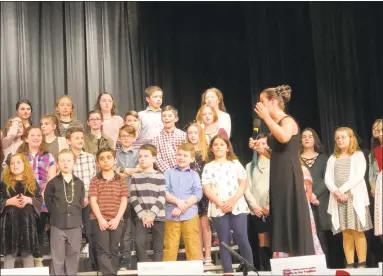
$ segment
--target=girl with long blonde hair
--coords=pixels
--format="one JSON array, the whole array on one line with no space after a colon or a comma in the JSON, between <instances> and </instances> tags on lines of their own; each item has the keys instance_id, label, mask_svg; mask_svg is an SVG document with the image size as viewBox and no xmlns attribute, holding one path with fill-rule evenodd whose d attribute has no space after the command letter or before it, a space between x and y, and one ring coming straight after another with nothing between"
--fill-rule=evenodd
<instances>
[{"instance_id":1,"label":"girl with long blonde hair","mask_svg":"<svg viewBox=\"0 0 383 276\"><path fill-rule=\"evenodd\" d=\"M348 268L354 267L354 252L356 248L358 260L357 268L361 268L366 267L367 247L367 242L364 232L372 228L372 224L369 209L369 197L364 177L366 170L366 161L363 153L360 151L358 143L353 130L347 127L341 127L336 130L335 135L335 145L334 154L328 159L325 176L325 183L330 192L330 198L328 208L328 212L331 216L333 232L335 234L342 232L343 236L343 246Z\"/></svg>"},{"instance_id":2,"label":"girl with long blonde hair","mask_svg":"<svg viewBox=\"0 0 383 276\"><path fill-rule=\"evenodd\" d=\"M39 217L42 200L39 187L34 177L31 166L25 155L20 153L17 153L11 156L9 166L5 168L4 175L4 179L0 184L0 236L1 238L0 253L5 255L4 268L14 268L15 259L19 252L23 258L23 267L34 267L33 254L39 253L39 245L36 220Z\"/></svg>"}]
</instances>

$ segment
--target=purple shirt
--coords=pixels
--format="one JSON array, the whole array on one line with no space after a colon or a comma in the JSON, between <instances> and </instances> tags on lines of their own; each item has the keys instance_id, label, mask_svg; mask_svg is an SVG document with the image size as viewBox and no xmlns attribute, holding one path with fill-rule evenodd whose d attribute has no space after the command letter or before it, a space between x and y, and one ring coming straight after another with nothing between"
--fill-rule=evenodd
<instances>
[{"instance_id":1,"label":"purple shirt","mask_svg":"<svg viewBox=\"0 0 383 276\"><path fill-rule=\"evenodd\" d=\"M200 178L197 172L193 170L189 167L182 171L178 166L177 167L166 170L164 174L166 182L166 192L169 193L177 198L182 200L186 200L193 195L197 197L198 201L202 199L202 188ZM166 202L166 219L174 221L184 221L192 219L196 215L198 214L198 208L197 203L192 206L188 208L186 212L181 214L179 217L172 217L171 213L176 206L173 204Z\"/></svg>"}]
</instances>

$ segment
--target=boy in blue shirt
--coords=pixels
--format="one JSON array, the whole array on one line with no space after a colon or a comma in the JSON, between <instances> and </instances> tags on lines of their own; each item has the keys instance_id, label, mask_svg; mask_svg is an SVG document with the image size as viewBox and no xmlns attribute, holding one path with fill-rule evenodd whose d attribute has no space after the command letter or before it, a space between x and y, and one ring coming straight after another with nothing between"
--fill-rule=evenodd
<instances>
[{"instance_id":1,"label":"boy in blue shirt","mask_svg":"<svg viewBox=\"0 0 383 276\"><path fill-rule=\"evenodd\" d=\"M186 260L200 260L199 220L197 203L202 197L202 190L200 178L197 172L189 168L190 164L193 160L195 156L194 145L188 143L184 143L179 146L176 156L177 167L166 170L164 174L166 181L166 216L164 242L164 261L176 261L180 242L181 233L185 244L186 256Z\"/></svg>"},{"instance_id":2,"label":"boy in blue shirt","mask_svg":"<svg viewBox=\"0 0 383 276\"><path fill-rule=\"evenodd\" d=\"M117 167L117 173L124 179L126 179L127 185L130 185L130 179L131 175L139 171L137 167L138 155L138 150L133 148L133 143L136 138L136 129L132 126L126 125L120 128L119 135L119 142L121 143L121 147L116 151ZM131 257L131 253L134 249L133 224L132 226L131 207L128 203L124 216L124 225L121 238L120 245L121 260L120 261L121 270L126 270L132 267Z\"/></svg>"}]
</instances>

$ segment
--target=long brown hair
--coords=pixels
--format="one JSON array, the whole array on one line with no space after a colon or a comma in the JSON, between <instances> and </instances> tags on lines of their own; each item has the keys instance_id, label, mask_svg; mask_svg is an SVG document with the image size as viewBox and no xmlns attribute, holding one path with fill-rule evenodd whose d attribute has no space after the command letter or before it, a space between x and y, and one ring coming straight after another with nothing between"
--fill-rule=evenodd
<instances>
[{"instance_id":1,"label":"long brown hair","mask_svg":"<svg viewBox=\"0 0 383 276\"><path fill-rule=\"evenodd\" d=\"M59 128L59 123L58 119L55 115L51 114L47 114L43 115L40 119L40 124L42 124L42 120L47 119L49 119L53 125L55 125L54 133L57 137L59 135L59 131L58 126Z\"/></svg>"},{"instance_id":2,"label":"long brown hair","mask_svg":"<svg viewBox=\"0 0 383 276\"><path fill-rule=\"evenodd\" d=\"M97 99L96 104L95 103L94 109L100 111L101 113L101 108L100 104L101 98L103 95L109 95L111 98L113 103L111 111L111 115L114 116L116 113L116 107L115 102L112 95L111 94L106 92L101 92L103 93L100 93Z\"/></svg>"},{"instance_id":3,"label":"long brown hair","mask_svg":"<svg viewBox=\"0 0 383 276\"><path fill-rule=\"evenodd\" d=\"M192 144L188 137L188 136L187 132L189 128L193 126L194 127L197 129L198 133L197 152L199 152L201 154L202 158L202 160L206 161L208 158L209 145L208 144L205 138L203 129L202 128L200 124L196 122L191 122L186 128L186 142Z\"/></svg>"},{"instance_id":4,"label":"long brown hair","mask_svg":"<svg viewBox=\"0 0 383 276\"><path fill-rule=\"evenodd\" d=\"M67 95L64 95L62 96L57 100L56 105L56 115L58 119L60 118L60 114L58 113L57 108L59 104L62 99L66 98L70 100L72 105L71 118L73 119L75 115L75 109L72 98L71 97Z\"/></svg>"},{"instance_id":5,"label":"long brown hair","mask_svg":"<svg viewBox=\"0 0 383 276\"><path fill-rule=\"evenodd\" d=\"M32 129L39 129L42 135L42 142L39 148L38 154L41 155L45 155L43 154L49 153L45 140L45 137L40 127L36 126L30 126L25 132L23 136L23 142L20 146L17 151L19 153L28 154L29 152L29 145L26 141L27 137L28 139L29 134Z\"/></svg>"},{"instance_id":6,"label":"long brown hair","mask_svg":"<svg viewBox=\"0 0 383 276\"><path fill-rule=\"evenodd\" d=\"M213 113L213 123L215 123L219 120L218 115L215 109L208 105L207 104L203 104L199 109L197 113L196 120L198 123L203 124L203 111L207 108L211 109Z\"/></svg>"},{"instance_id":7,"label":"long brown hair","mask_svg":"<svg viewBox=\"0 0 383 276\"><path fill-rule=\"evenodd\" d=\"M350 144L348 148L348 154L351 155L360 150L354 131L350 128L346 127L340 127L336 129L335 134L335 136L337 132L345 132L350 138ZM336 142L335 140L335 144L334 155L337 159L338 158L340 157L341 151Z\"/></svg>"},{"instance_id":8,"label":"long brown hair","mask_svg":"<svg viewBox=\"0 0 383 276\"><path fill-rule=\"evenodd\" d=\"M37 191L37 185L30 162L28 160L24 154L20 153L14 153L10 158L10 163L12 160L12 158L19 156L22 161L24 165L23 178L25 189L33 195L35 195ZM4 175L4 183L6 184L8 197L11 194L9 193L10 189L14 189L15 187L16 182L15 177L11 171L10 166L12 165L10 165L5 168Z\"/></svg>"},{"instance_id":9,"label":"long brown hair","mask_svg":"<svg viewBox=\"0 0 383 276\"><path fill-rule=\"evenodd\" d=\"M213 88L206 89L202 95L201 98L201 105L202 107L205 103L206 105L206 94L211 91L215 93L219 101L218 107L220 111L226 112L226 108L225 108L223 96L222 92L218 89L214 87L211 87Z\"/></svg>"},{"instance_id":10,"label":"long brown hair","mask_svg":"<svg viewBox=\"0 0 383 276\"><path fill-rule=\"evenodd\" d=\"M3 130L3 136L6 137L10 128L12 125L12 121L17 118L19 118L18 116L14 116L10 118L5 125L4 129ZM22 124L23 126L23 135L26 131L26 129L24 124ZM20 119L22 123L22 119L20 117Z\"/></svg>"},{"instance_id":11,"label":"long brown hair","mask_svg":"<svg viewBox=\"0 0 383 276\"><path fill-rule=\"evenodd\" d=\"M304 150L302 143L303 135L303 133L306 131L310 131L312 133L314 141L314 151L318 153L322 153L322 145L319 137L317 133L314 129L307 127L309 128L305 128L301 133L300 153L301 154L302 154Z\"/></svg>"},{"instance_id":12,"label":"long brown hair","mask_svg":"<svg viewBox=\"0 0 383 276\"><path fill-rule=\"evenodd\" d=\"M218 134L214 136L210 142L209 148L208 161L209 162L214 161L215 159L214 153L212 151L212 147L216 139L220 139L224 141L227 146L228 150L227 154L226 155L227 160L230 161L238 160L238 158L233 151L233 149L230 141L227 136L228 135Z\"/></svg>"}]
</instances>

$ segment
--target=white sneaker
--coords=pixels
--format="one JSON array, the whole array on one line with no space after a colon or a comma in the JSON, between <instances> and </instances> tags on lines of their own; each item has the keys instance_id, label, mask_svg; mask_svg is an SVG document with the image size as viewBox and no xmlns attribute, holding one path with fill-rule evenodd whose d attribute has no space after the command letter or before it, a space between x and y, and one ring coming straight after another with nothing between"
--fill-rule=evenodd
<instances>
[{"instance_id":1,"label":"white sneaker","mask_svg":"<svg viewBox=\"0 0 383 276\"><path fill-rule=\"evenodd\" d=\"M89 253L89 244L87 243L83 248L81 252L81 254L85 254L88 255Z\"/></svg>"}]
</instances>

